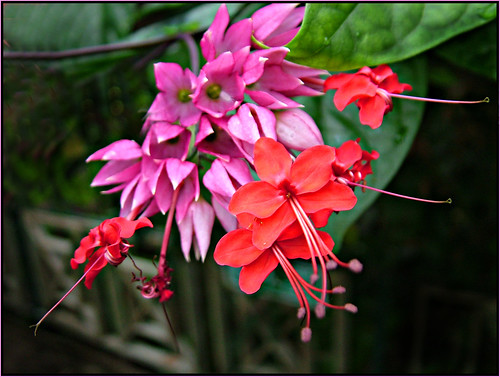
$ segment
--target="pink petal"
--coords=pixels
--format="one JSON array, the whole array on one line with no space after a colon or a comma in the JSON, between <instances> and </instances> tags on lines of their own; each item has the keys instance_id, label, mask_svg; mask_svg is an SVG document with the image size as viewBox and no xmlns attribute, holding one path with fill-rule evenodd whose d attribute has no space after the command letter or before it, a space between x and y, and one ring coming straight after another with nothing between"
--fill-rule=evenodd
<instances>
[{"instance_id":1,"label":"pink petal","mask_svg":"<svg viewBox=\"0 0 500 377\"><path fill-rule=\"evenodd\" d=\"M118 140L107 146L97 151L87 158L86 162L94 161L99 160L129 160L139 158L143 155L140 147L135 141L131 140Z\"/></svg>"}]
</instances>

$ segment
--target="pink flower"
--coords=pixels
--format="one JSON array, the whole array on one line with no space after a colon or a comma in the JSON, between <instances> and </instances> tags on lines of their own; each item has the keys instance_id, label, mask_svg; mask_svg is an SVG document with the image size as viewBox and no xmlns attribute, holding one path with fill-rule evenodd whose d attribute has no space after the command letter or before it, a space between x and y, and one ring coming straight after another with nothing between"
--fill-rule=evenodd
<instances>
[{"instance_id":1,"label":"pink flower","mask_svg":"<svg viewBox=\"0 0 500 377\"><path fill-rule=\"evenodd\" d=\"M273 112L266 108L250 103L245 103L239 107L238 111L228 120L228 129L231 134L236 145L240 150L244 157L251 163L253 163L253 152L256 141L262 137L267 137L276 140L276 128L275 126L276 120Z\"/></svg>"},{"instance_id":2,"label":"pink flower","mask_svg":"<svg viewBox=\"0 0 500 377\"><path fill-rule=\"evenodd\" d=\"M152 195L147 182L148 178L147 173L143 174L146 166L141 148L137 143L131 140L119 140L106 147L99 150L87 158L87 162L100 160L109 161L103 166L94 179L91 184L92 187L98 186L117 185L113 188L102 192L108 194L122 191L120 199L121 208L120 213L121 217L127 216L134 211L138 212L144 210L143 215L148 216L155 211L156 206L151 204Z\"/></svg>"},{"instance_id":3,"label":"pink flower","mask_svg":"<svg viewBox=\"0 0 500 377\"><path fill-rule=\"evenodd\" d=\"M234 158L244 157L243 155L235 143L228 129L228 117L215 118L208 115L203 115L200 120L199 125L199 129L196 135L195 143L195 147L201 152L213 155L222 159L227 160Z\"/></svg>"},{"instance_id":4,"label":"pink flower","mask_svg":"<svg viewBox=\"0 0 500 377\"><path fill-rule=\"evenodd\" d=\"M220 55L227 51L235 53L242 49L250 46L250 41L252 30L252 23L250 19L244 19L231 26L227 29L229 22L229 14L226 5L222 3L211 25L204 34L201 40L200 44L203 56L209 62L215 59Z\"/></svg>"},{"instance_id":5,"label":"pink flower","mask_svg":"<svg viewBox=\"0 0 500 377\"><path fill-rule=\"evenodd\" d=\"M85 270L85 286L90 289L93 281L100 271L109 263L115 266L119 265L127 256L128 250L131 245L126 242L126 238L130 238L137 229L147 226L154 227L148 218L142 217L135 221L131 221L121 217L116 217L104 221L98 226L90 230L89 235L85 237L81 240L80 245L75 251L74 256L71 260L71 267L75 269L81 264L88 260Z\"/></svg>"},{"instance_id":6,"label":"pink flower","mask_svg":"<svg viewBox=\"0 0 500 377\"><path fill-rule=\"evenodd\" d=\"M401 84L398 79L397 75L386 65L381 65L373 69L368 67L364 67L354 74L341 73L333 75L327 79L324 84L324 91L332 89L337 89L333 101L338 110L341 111L348 105L355 101L360 110L359 114L361 123L369 126L374 129L380 127L384 115L392 110L393 106L391 97L391 93L398 94L406 90L413 90L409 84Z\"/></svg>"},{"instance_id":7,"label":"pink flower","mask_svg":"<svg viewBox=\"0 0 500 377\"><path fill-rule=\"evenodd\" d=\"M151 127L146 135L142 148L144 154L150 156L155 159L175 158L183 160L186 159L189 150L189 146L191 138L191 132L187 129L183 127L171 124L167 122L156 122Z\"/></svg>"},{"instance_id":8,"label":"pink flower","mask_svg":"<svg viewBox=\"0 0 500 377\"><path fill-rule=\"evenodd\" d=\"M253 37L259 42L269 47L273 47L284 46L294 38L300 28L299 26L303 19L305 7L297 7L298 3L275 3L264 7L256 11L251 18L253 21ZM254 47L260 47L257 43Z\"/></svg>"},{"instance_id":9,"label":"pink flower","mask_svg":"<svg viewBox=\"0 0 500 377\"><path fill-rule=\"evenodd\" d=\"M152 123L159 121L174 123L178 121L181 126L188 127L198 122L201 112L193 103L190 95L194 93L197 80L196 76L187 68L183 71L179 65L174 63L160 63L154 65L156 84L160 91L157 95L153 103L148 111L148 118L142 130L148 130Z\"/></svg>"},{"instance_id":10,"label":"pink flower","mask_svg":"<svg viewBox=\"0 0 500 377\"><path fill-rule=\"evenodd\" d=\"M215 59L204 65L200 73L196 90L192 97L194 103L198 108L216 118L224 116L228 112L238 107L243 100L245 84L243 80L235 69L235 60L233 54L229 52L225 52Z\"/></svg>"},{"instance_id":11,"label":"pink flower","mask_svg":"<svg viewBox=\"0 0 500 377\"><path fill-rule=\"evenodd\" d=\"M225 230L228 231L236 229L237 225L237 221L235 216L231 214L228 210L229 203L233 195L238 188L247 183L253 181L248 165L243 160L237 159L230 159L228 162L221 159L216 159L210 168L205 174L203 178L203 184L212 193L212 206L218 219Z\"/></svg>"}]
</instances>

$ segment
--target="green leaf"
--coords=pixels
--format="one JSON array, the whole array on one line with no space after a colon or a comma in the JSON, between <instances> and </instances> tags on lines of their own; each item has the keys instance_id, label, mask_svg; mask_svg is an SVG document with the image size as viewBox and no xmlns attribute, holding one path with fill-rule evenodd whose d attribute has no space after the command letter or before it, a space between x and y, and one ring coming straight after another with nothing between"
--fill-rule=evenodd
<instances>
[{"instance_id":1,"label":"green leaf","mask_svg":"<svg viewBox=\"0 0 500 377\"><path fill-rule=\"evenodd\" d=\"M491 3L315 3L307 4L303 24L298 34L287 46L290 50L287 59L300 64L336 71L353 69L366 65L374 65L399 61L414 56L443 42L459 34L484 24L496 17L496 5Z\"/></svg>"},{"instance_id":2,"label":"green leaf","mask_svg":"<svg viewBox=\"0 0 500 377\"><path fill-rule=\"evenodd\" d=\"M496 23L490 23L482 27L476 29L453 39L443 44L434 50L437 55L454 64L460 67L468 69L474 72L494 80L497 80L498 39L498 32Z\"/></svg>"},{"instance_id":3,"label":"green leaf","mask_svg":"<svg viewBox=\"0 0 500 377\"><path fill-rule=\"evenodd\" d=\"M329 91L322 99L321 103L322 115L318 121L326 144L337 147L347 140L360 139L360 144L365 151L377 150L381 156L371 164L375 174L367 176L367 185L373 187L381 189L385 188L401 166L412 144L422 119L424 107L423 102L394 98L393 102L394 106L393 111L385 115L382 125L375 130L359 123L359 110L355 104L349 105L344 111L339 112L332 103L333 91ZM364 193L357 187L355 191L358 201L353 210L342 212L332 216L325 230L329 232L336 243L335 250L339 251L346 231L375 200L379 194L374 191L368 190ZM401 82L408 83L414 86L411 95L424 96L427 88L427 67L426 60L422 57L413 59L390 66L398 75ZM400 194L418 196L418 192ZM404 200L395 197L394 200Z\"/></svg>"},{"instance_id":4,"label":"green leaf","mask_svg":"<svg viewBox=\"0 0 500 377\"><path fill-rule=\"evenodd\" d=\"M35 51L55 51L102 44L117 40L125 35L130 31L132 18L130 14L136 5L129 3L50 3L12 4L4 5L3 26L3 38L14 51L30 50Z\"/></svg>"}]
</instances>

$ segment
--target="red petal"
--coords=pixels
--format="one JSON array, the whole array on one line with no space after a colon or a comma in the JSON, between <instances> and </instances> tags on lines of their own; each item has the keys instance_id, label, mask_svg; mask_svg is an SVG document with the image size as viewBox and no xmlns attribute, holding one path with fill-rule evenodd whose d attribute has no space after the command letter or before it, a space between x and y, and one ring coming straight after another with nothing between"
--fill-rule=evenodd
<instances>
[{"instance_id":1,"label":"red petal","mask_svg":"<svg viewBox=\"0 0 500 377\"><path fill-rule=\"evenodd\" d=\"M285 255L288 259L298 259L296 258L306 259L306 260L311 258L311 252L304 236L293 239L279 242L279 246ZM328 233L321 231L317 231L320 237L330 251L333 249L334 243L331 237ZM328 250L322 250L322 255L326 255Z\"/></svg>"},{"instance_id":2,"label":"red petal","mask_svg":"<svg viewBox=\"0 0 500 377\"><path fill-rule=\"evenodd\" d=\"M268 182L278 188L282 182L288 179L290 170L292 163L292 159L290 155L283 145L270 138L261 138L255 143L254 152L254 163L258 176L264 181Z\"/></svg>"},{"instance_id":3,"label":"red petal","mask_svg":"<svg viewBox=\"0 0 500 377\"><path fill-rule=\"evenodd\" d=\"M240 289L247 294L252 294L259 290L263 282L277 266L279 262L275 255L270 251L265 251L259 258L249 265L243 267L240 273L239 281Z\"/></svg>"},{"instance_id":4,"label":"red petal","mask_svg":"<svg viewBox=\"0 0 500 377\"><path fill-rule=\"evenodd\" d=\"M233 267L240 267L249 264L258 258L263 252L263 251L256 248L252 243L252 232L245 229L237 229L230 232L221 238L216 247L214 253L214 260L220 265L227 265Z\"/></svg>"},{"instance_id":5,"label":"red petal","mask_svg":"<svg viewBox=\"0 0 500 377\"><path fill-rule=\"evenodd\" d=\"M296 197L300 204L307 214L318 212L318 211L328 209L335 211L349 210L353 208L357 201L357 199L352 190L346 185L331 181L317 192L304 194Z\"/></svg>"},{"instance_id":6,"label":"red petal","mask_svg":"<svg viewBox=\"0 0 500 377\"><path fill-rule=\"evenodd\" d=\"M354 76L351 80L341 87L338 90L335 94L333 101L338 110L341 111L348 105L354 102L358 99L364 97L372 97L376 95L377 86L371 82L369 78L363 75L357 75L359 76Z\"/></svg>"},{"instance_id":7,"label":"red petal","mask_svg":"<svg viewBox=\"0 0 500 377\"><path fill-rule=\"evenodd\" d=\"M376 82L379 83L394 74L392 70L388 65L384 64L383 64L371 70L371 74L376 77Z\"/></svg>"},{"instance_id":8,"label":"red petal","mask_svg":"<svg viewBox=\"0 0 500 377\"><path fill-rule=\"evenodd\" d=\"M92 268L87 274L85 280L85 286L89 289L91 289L92 284L95 278L98 274L107 264L107 259L102 256L105 251L105 248L101 248L95 252L89 260L89 261L85 267L84 271L87 272L92 266ZM99 257L100 259L97 264L93 265Z\"/></svg>"},{"instance_id":9,"label":"red petal","mask_svg":"<svg viewBox=\"0 0 500 377\"><path fill-rule=\"evenodd\" d=\"M145 217L142 217L135 221L131 221L121 217L117 217L111 220L120 225L120 238L128 238L132 236L137 229L144 227L153 227L153 225L149 219Z\"/></svg>"},{"instance_id":10,"label":"red petal","mask_svg":"<svg viewBox=\"0 0 500 377\"><path fill-rule=\"evenodd\" d=\"M333 211L329 209L324 209L309 215L311 220L317 228L321 228L327 225L329 218Z\"/></svg>"},{"instance_id":11,"label":"red petal","mask_svg":"<svg viewBox=\"0 0 500 377\"><path fill-rule=\"evenodd\" d=\"M258 248L262 250L270 247L285 229L297 219L289 203L286 203L278 209L273 215L267 218L260 218L255 220L253 227L253 234L252 243Z\"/></svg>"},{"instance_id":12,"label":"red petal","mask_svg":"<svg viewBox=\"0 0 500 377\"><path fill-rule=\"evenodd\" d=\"M229 204L228 208L231 213L235 215L242 213L249 213L260 218L265 218L270 216L285 202L285 198L281 192L269 183L262 181L256 182L249 182L238 189L233 195Z\"/></svg>"},{"instance_id":13,"label":"red petal","mask_svg":"<svg viewBox=\"0 0 500 377\"><path fill-rule=\"evenodd\" d=\"M398 77L396 74L392 74L392 75L386 78L379 86L380 88L385 90L391 93L399 94L406 90L412 90L412 89L411 85L402 83L399 82Z\"/></svg>"},{"instance_id":14,"label":"red petal","mask_svg":"<svg viewBox=\"0 0 500 377\"><path fill-rule=\"evenodd\" d=\"M362 158L362 150L357 142L352 140L348 140L341 145L341 147L337 148L336 153L337 151L337 156L335 161L335 165L339 167L343 172L353 165L354 163Z\"/></svg>"},{"instance_id":15,"label":"red petal","mask_svg":"<svg viewBox=\"0 0 500 377\"><path fill-rule=\"evenodd\" d=\"M311 147L302 152L297 158L291 168L290 175L290 180L291 186L295 189L295 193L298 194L316 191L323 187L330 179L332 175L332 169L331 165L335 158L335 149L329 146L321 145Z\"/></svg>"},{"instance_id":16,"label":"red petal","mask_svg":"<svg viewBox=\"0 0 500 377\"><path fill-rule=\"evenodd\" d=\"M360 115L360 122L365 125L367 125L374 129L378 128L382 123L384 115L389 106L382 97L377 95L373 97L360 99L357 104L360 108L359 117Z\"/></svg>"},{"instance_id":17,"label":"red petal","mask_svg":"<svg viewBox=\"0 0 500 377\"><path fill-rule=\"evenodd\" d=\"M354 74L343 73L339 73L331 76L325 80L324 85L324 91L330 90L333 89L337 89L344 85L350 80L354 77Z\"/></svg>"}]
</instances>

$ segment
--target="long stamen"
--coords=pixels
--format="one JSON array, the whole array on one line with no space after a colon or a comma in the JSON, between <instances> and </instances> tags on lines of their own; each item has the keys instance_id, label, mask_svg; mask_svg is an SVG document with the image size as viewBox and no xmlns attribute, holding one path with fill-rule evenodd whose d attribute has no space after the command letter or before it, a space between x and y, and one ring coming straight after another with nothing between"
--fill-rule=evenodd
<instances>
[{"instance_id":1,"label":"long stamen","mask_svg":"<svg viewBox=\"0 0 500 377\"><path fill-rule=\"evenodd\" d=\"M470 104L485 103L489 103L489 97L485 97L483 100L473 101L450 100L433 99L429 98L412 96L400 94L390 93L386 92L389 96L394 97L412 100L428 102L442 103L459 104Z\"/></svg>"},{"instance_id":2,"label":"long stamen","mask_svg":"<svg viewBox=\"0 0 500 377\"><path fill-rule=\"evenodd\" d=\"M34 334L36 337L37 331L39 326L52 311L70 294L87 275L100 260L104 257L104 253L103 252L96 260L85 272L79 279L63 296L35 325L31 325L30 327L35 327Z\"/></svg>"},{"instance_id":3,"label":"long stamen","mask_svg":"<svg viewBox=\"0 0 500 377\"><path fill-rule=\"evenodd\" d=\"M389 195L402 198L407 199L423 202L438 204L451 204L452 202L451 197L446 200L442 201L424 199L403 195L394 193L379 189L368 186L350 181L341 177L338 177L337 180L341 183L343 183L349 185L356 186Z\"/></svg>"}]
</instances>

